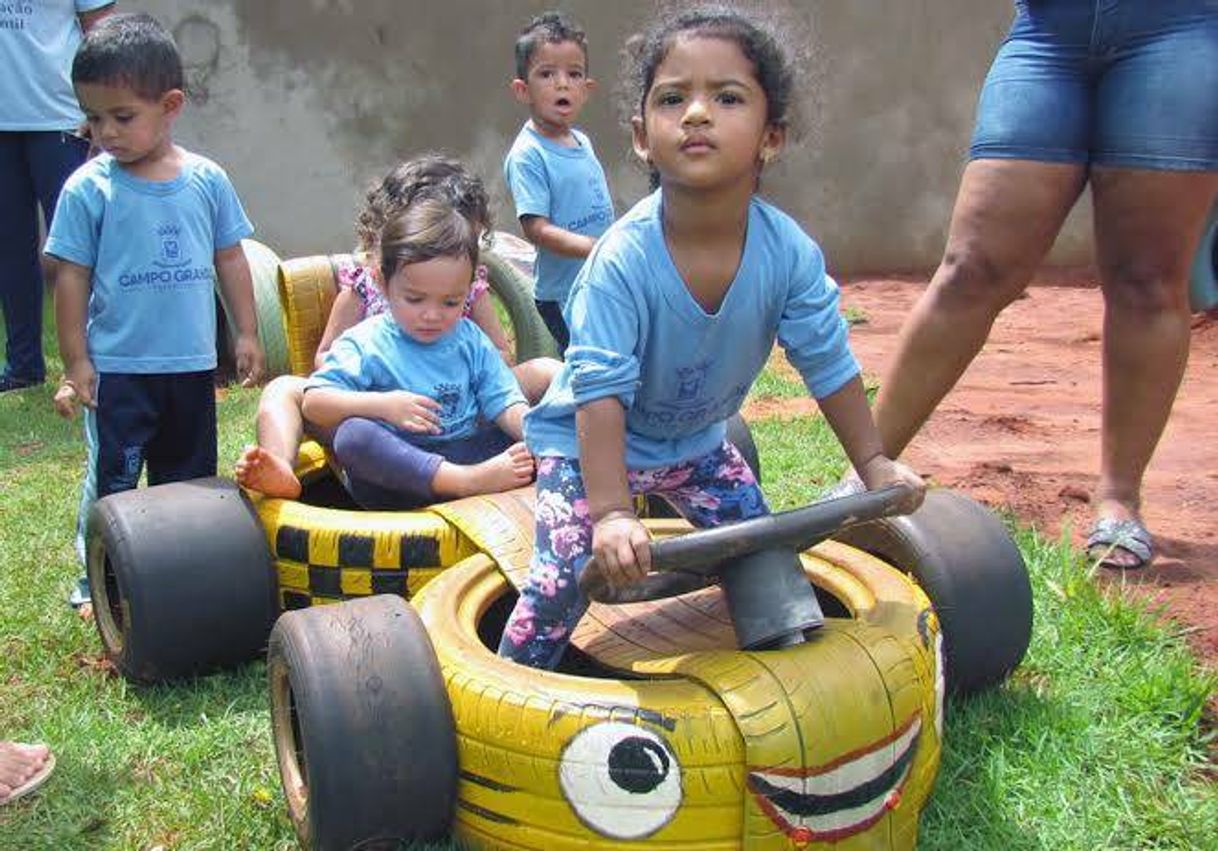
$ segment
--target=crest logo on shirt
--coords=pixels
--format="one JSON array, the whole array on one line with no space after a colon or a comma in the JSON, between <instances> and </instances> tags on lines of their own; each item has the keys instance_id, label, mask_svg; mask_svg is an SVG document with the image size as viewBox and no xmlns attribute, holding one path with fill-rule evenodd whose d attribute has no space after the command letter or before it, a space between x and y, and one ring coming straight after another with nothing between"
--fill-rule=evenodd
<instances>
[{"instance_id":1,"label":"crest logo on shirt","mask_svg":"<svg viewBox=\"0 0 1218 851\"><path fill-rule=\"evenodd\" d=\"M458 384L448 383L440 383L435 386L434 398L441 406L440 418L442 422L449 422L455 418L461 398L461 389Z\"/></svg>"},{"instance_id":2,"label":"crest logo on shirt","mask_svg":"<svg viewBox=\"0 0 1218 851\"><path fill-rule=\"evenodd\" d=\"M678 380L677 395L677 403L689 402L700 400L703 396L703 388L710 363L704 362L688 367L677 367Z\"/></svg>"},{"instance_id":3,"label":"crest logo on shirt","mask_svg":"<svg viewBox=\"0 0 1218 851\"><path fill-rule=\"evenodd\" d=\"M189 263L189 258L183 257L181 241L181 227L174 224L165 224L156 228L156 232L160 246L160 255L156 265L175 267Z\"/></svg>"}]
</instances>

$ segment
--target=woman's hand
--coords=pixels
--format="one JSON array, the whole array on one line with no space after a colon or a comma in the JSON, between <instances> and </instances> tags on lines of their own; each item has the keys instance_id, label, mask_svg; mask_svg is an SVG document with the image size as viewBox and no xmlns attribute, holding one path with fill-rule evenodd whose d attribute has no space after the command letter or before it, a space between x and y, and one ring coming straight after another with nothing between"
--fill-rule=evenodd
<instances>
[{"instance_id":1,"label":"woman's hand","mask_svg":"<svg viewBox=\"0 0 1218 851\"><path fill-rule=\"evenodd\" d=\"M866 462L858 472L868 490L877 490L890 485L903 484L911 489L911 495L902 506L903 513L912 513L920 506L925 496L926 482L910 468L883 455L876 455Z\"/></svg>"},{"instance_id":2,"label":"woman's hand","mask_svg":"<svg viewBox=\"0 0 1218 851\"><path fill-rule=\"evenodd\" d=\"M594 522L592 538L593 554L600 564L605 577L612 587L622 587L639 581L651 570L650 535L633 511L625 509L616 509L606 513Z\"/></svg>"},{"instance_id":3,"label":"woman's hand","mask_svg":"<svg viewBox=\"0 0 1218 851\"><path fill-rule=\"evenodd\" d=\"M442 430L439 414L441 407L439 403L429 397L403 390L383 392L381 419L395 427L410 432L428 434L439 434Z\"/></svg>"}]
</instances>

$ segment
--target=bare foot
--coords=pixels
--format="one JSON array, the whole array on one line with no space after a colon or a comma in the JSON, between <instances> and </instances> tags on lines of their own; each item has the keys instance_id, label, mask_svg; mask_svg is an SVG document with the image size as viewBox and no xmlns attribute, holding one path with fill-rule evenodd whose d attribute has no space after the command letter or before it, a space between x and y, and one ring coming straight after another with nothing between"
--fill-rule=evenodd
<instances>
[{"instance_id":1,"label":"bare foot","mask_svg":"<svg viewBox=\"0 0 1218 851\"><path fill-rule=\"evenodd\" d=\"M440 465L432 484L437 495L449 498L501 492L526 485L532 480L535 470L534 460L523 443L518 442L494 457L475 465L459 465L445 462Z\"/></svg>"},{"instance_id":2,"label":"bare foot","mask_svg":"<svg viewBox=\"0 0 1218 851\"><path fill-rule=\"evenodd\" d=\"M294 499L300 496L301 484L289 463L259 446L247 446L234 468L236 481L243 487L270 497Z\"/></svg>"},{"instance_id":3,"label":"bare foot","mask_svg":"<svg viewBox=\"0 0 1218 851\"><path fill-rule=\"evenodd\" d=\"M31 745L8 741L0 741L0 804L7 803L13 793L41 772L51 758L49 749L44 745Z\"/></svg>"}]
</instances>

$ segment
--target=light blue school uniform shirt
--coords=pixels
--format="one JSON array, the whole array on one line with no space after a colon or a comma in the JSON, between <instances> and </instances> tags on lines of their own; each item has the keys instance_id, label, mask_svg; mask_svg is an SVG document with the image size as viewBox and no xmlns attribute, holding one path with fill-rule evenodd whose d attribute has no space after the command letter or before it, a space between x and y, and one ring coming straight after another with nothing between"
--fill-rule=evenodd
<instances>
[{"instance_id":1,"label":"light blue school uniform shirt","mask_svg":"<svg viewBox=\"0 0 1218 851\"><path fill-rule=\"evenodd\" d=\"M526 403L518 383L493 343L473 321L462 317L450 332L430 343L417 341L402 330L388 312L364 320L337 338L325 355L322 366L307 380L306 391L322 387L364 392L405 390L432 398L439 403L440 435L399 431L417 445L429 447L472 436L483 422L492 421L512 405Z\"/></svg>"},{"instance_id":2,"label":"light blue school uniform shirt","mask_svg":"<svg viewBox=\"0 0 1218 851\"><path fill-rule=\"evenodd\" d=\"M626 464L629 469L647 469L701 457L720 446L726 434L725 420L737 412L778 340L815 399L837 392L861 370L847 343L847 326L840 313L837 284L826 275L823 255L816 243L788 216L757 197L750 202L745 242L739 268L717 312L708 314L690 295L666 247L661 220L662 193L658 191L641 201L602 237L576 281L565 314L573 335L564 366L539 405L525 416L525 439L534 456L579 457L574 415L578 406L606 397L616 397L626 409Z\"/></svg>"},{"instance_id":3,"label":"light blue school uniform shirt","mask_svg":"<svg viewBox=\"0 0 1218 851\"><path fill-rule=\"evenodd\" d=\"M537 132L529 121L523 126L505 160L504 167L505 178L513 197L518 219L527 215L543 216L558 227L586 236L600 237L613 222L614 212L606 178L588 137L578 129L570 131L578 143L576 147L563 146ZM584 260L558 255L539 247L537 252L535 294L537 300L564 303Z\"/></svg>"},{"instance_id":4,"label":"light blue school uniform shirt","mask_svg":"<svg viewBox=\"0 0 1218 851\"><path fill-rule=\"evenodd\" d=\"M75 129L83 120L70 79L70 69L82 36L77 15L111 5L115 0L3 0L0 4L0 76L0 131L58 131Z\"/></svg>"},{"instance_id":5,"label":"light blue school uniform shirt","mask_svg":"<svg viewBox=\"0 0 1218 851\"><path fill-rule=\"evenodd\" d=\"M215 251L235 245L254 231L227 175L219 165L204 157L183 150L183 163L177 178L156 182L132 176L108 153L87 162L69 177L60 195L44 252L92 269L86 328L89 354L98 372L155 374L208 370L216 366Z\"/></svg>"}]
</instances>

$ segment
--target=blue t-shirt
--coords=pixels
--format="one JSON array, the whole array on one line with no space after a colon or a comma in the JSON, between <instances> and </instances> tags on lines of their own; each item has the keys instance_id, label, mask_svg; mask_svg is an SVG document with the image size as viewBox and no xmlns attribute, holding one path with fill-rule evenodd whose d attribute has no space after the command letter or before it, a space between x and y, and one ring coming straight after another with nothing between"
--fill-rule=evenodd
<instances>
[{"instance_id":1,"label":"blue t-shirt","mask_svg":"<svg viewBox=\"0 0 1218 851\"><path fill-rule=\"evenodd\" d=\"M3 0L0 8L0 131L57 131L75 129L83 120L70 79L70 69L82 36L77 15L111 5L115 0Z\"/></svg>"},{"instance_id":2,"label":"blue t-shirt","mask_svg":"<svg viewBox=\"0 0 1218 851\"><path fill-rule=\"evenodd\" d=\"M756 197L749 207L746 238L739 268L717 312L709 315L691 296L672 259L663 235L661 216L662 193L658 191L642 200L603 236L576 281L564 315L573 335L564 366L539 405L525 416L525 439L532 454L579 457L574 415L578 406L605 397L617 397L626 409L626 467L644 470L696 458L716 449L725 437L725 420L737 412L771 352L776 338L816 399L834 393L859 373L859 366L847 344L847 326L838 309L838 287L826 274L822 251L792 218Z\"/></svg>"},{"instance_id":3,"label":"blue t-shirt","mask_svg":"<svg viewBox=\"0 0 1218 851\"><path fill-rule=\"evenodd\" d=\"M588 137L578 130L571 130L579 144L576 148L563 146L541 135L526 121L504 161L505 178L514 199L517 218L532 215L544 217L557 226L577 234L598 237L613 223L614 212L606 178ZM584 260L555 254L539 247L537 253L535 299L564 303Z\"/></svg>"},{"instance_id":4,"label":"blue t-shirt","mask_svg":"<svg viewBox=\"0 0 1218 851\"><path fill-rule=\"evenodd\" d=\"M206 370L216 367L214 254L238 243L254 231L223 168L205 158L183 150L184 161L178 177L168 181L151 181L131 176L110 154L102 154L86 163L70 176L60 194L45 252L92 269L87 325L88 351L98 372L169 373Z\"/></svg>"},{"instance_id":5,"label":"blue t-shirt","mask_svg":"<svg viewBox=\"0 0 1218 851\"><path fill-rule=\"evenodd\" d=\"M489 338L473 321L462 317L450 332L431 343L421 343L403 332L389 313L367 318L337 338L327 352L322 365L307 381L306 390L325 387L364 392L405 390L432 398L439 403L440 434L424 434L402 431L414 443L427 447L472 436L481 423L492 421L512 405L526 403L516 379Z\"/></svg>"}]
</instances>

